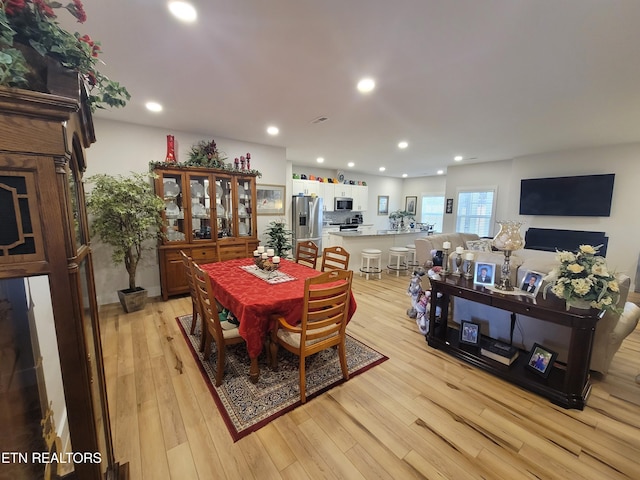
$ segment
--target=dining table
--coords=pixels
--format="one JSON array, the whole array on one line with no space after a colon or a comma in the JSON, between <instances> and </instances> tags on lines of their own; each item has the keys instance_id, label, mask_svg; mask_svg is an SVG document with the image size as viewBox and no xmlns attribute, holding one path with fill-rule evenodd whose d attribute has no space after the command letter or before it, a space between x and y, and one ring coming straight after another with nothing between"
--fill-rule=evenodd
<instances>
[{"instance_id":1,"label":"dining table","mask_svg":"<svg viewBox=\"0 0 640 480\"><path fill-rule=\"evenodd\" d=\"M320 275L321 271L281 258L279 269L267 278L264 272L257 272L253 258L241 258L200 265L203 270L207 272L211 280L216 300L239 320L239 333L245 341L250 361L250 380L255 383L259 378L258 358L264 348L264 342L272 326L271 315L282 315L290 325L295 325L300 323L303 309L305 279ZM351 293L348 316L349 321L358 307L352 292Z\"/></svg>"}]
</instances>

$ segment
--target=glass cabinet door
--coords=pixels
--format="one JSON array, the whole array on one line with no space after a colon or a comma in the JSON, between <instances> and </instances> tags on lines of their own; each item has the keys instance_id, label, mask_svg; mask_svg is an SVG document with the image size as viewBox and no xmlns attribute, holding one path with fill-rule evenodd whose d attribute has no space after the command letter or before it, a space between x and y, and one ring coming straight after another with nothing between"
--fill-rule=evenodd
<instances>
[{"instance_id":1,"label":"glass cabinet door","mask_svg":"<svg viewBox=\"0 0 640 480\"><path fill-rule=\"evenodd\" d=\"M235 237L236 234L233 222L233 208L234 204L233 199L233 186L232 177L220 176L215 176L216 202L216 222L217 238Z\"/></svg>"},{"instance_id":2,"label":"glass cabinet door","mask_svg":"<svg viewBox=\"0 0 640 480\"><path fill-rule=\"evenodd\" d=\"M255 217L255 207L253 204L253 199L252 192L254 191L253 184L255 180L253 177L248 178L238 178L237 181L238 205L237 209L238 219L238 236L248 236L255 235L253 229L255 224L253 220Z\"/></svg>"},{"instance_id":3,"label":"glass cabinet door","mask_svg":"<svg viewBox=\"0 0 640 480\"><path fill-rule=\"evenodd\" d=\"M178 174L163 173L162 177L163 185L163 198L165 203L164 216L164 220L166 240L170 242L174 242L185 241L186 237L185 225L184 200L182 180L182 175Z\"/></svg>"},{"instance_id":4,"label":"glass cabinet door","mask_svg":"<svg viewBox=\"0 0 640 480\"><path fill-rule=\"evenodd\" d=\"M189 175L189 191L190 203L189 207L191 219L191 233L193 241L213 238L210 217L211 198L210 197L210 177L207 175Z\"/></svg>"}]
</instances>

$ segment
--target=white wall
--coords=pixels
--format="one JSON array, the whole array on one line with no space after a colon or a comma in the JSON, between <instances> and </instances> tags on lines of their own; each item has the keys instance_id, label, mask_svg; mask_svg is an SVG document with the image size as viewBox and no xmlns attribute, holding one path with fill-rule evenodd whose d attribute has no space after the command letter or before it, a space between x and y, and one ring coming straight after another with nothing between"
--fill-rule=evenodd
<instances>
[{"instance_id":1,"label":"white wall","mask_svg":"<svg viewBox=\"0 0 640 480\"><path fill-rule=\"evenodd\" d=\"M498 185L497 220L518 220L523 222L522 233L529 227L568 229L605 232L609 238L607 257L608 266L617 272L626 273L634 280L640 247L638 242L640 227L635 210L637 202L636 197L640 175L640 143L626 145L584 149L520 157L513 160L450 167L447 174L446 197L455 199L457 189L462 187ZM613 173L615 177L611 217L519 216L520 179L534 178ZM455 231L455 203L453 215L445 215L445 231Z\"/></svg>"},{"instance_id":2,"label":"white wall","mask_svg":"<svg viewBox=\"0 0 640 480\"><path fill-rule=\"evenodd\" d=\"M214 139L220 152L225 153L228 158L227 162L232 162L234 158L251 153L251 168L261 171L262 177L257 179L258 184L285 185L286 179L292 176L287 174L286 150L282 148L222 138L213 135L195 134L124 123L94 118L97 141L86 152L88 165L85 178L98 173L126 175L130 172L148 172L150 162L163 161L166 155L166 137L169 133L175 137L177 161L186 161L191 147L200 141ZM118 302L116 290L128 287L128 278L124 265L114 267L110 258L112 249L95 241L92 244L94 255L95 276L98 304ZM156 252L150 251L142 260L137 272L137 282L148 290L151 297L161 295L158 260ZM258 232L263 232L269 222L277 218L269 216L258 216Z\"/></svg>"},{"instance_id":3,"label":"white wall","mask_svg":"<svg viewBox=\"0 0 640 480\"><path fill-rule=\"evenodd\" d=\"M404 210L407 196L416 196L417 198L416 220L419 222L422 214L422 210L421 197L427 195L445 195L446 191L447 177L444 175L440 175L436 176L407 178L403 180L403 196L400 201Z\"/></svg>"}]
</instances>

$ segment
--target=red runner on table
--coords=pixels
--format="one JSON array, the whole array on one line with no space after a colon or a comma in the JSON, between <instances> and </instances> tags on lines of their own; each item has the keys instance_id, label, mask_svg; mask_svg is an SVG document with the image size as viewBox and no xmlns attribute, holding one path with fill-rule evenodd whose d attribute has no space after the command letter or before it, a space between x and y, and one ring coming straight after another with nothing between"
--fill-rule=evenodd
<instances>
[{"instance_id":1,"label":"red runner on table","mask_svg":"<svg viewBox=\"0 0 640 480\"><path fill-rule=\"evenodd\" d=\"M199 266L209 274L217 300L240 320L239 333L245 340L250 358L257 358L262 351L264 339L270 328L269 316L273 314L282 315L290 325L298 324L302 317L305 279L319 275L320 271L283 259L279 270L295 278L294 280L277 284L271 284L243 270L240 266L253 264L253 258L244 258L201 265ZM357 306L352 292L350 302L348 319L352 318Z\"/></svg>"}]
</instances>

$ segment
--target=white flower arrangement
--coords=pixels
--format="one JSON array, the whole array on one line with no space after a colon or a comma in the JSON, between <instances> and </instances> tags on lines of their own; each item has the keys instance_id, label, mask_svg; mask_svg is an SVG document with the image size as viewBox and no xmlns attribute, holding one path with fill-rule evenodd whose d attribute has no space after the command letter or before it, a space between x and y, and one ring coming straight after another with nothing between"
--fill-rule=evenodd
<instances>
[{"instance_id":1,"label":"white flower arrangement","mask_svg":"<svg viewBox=\"0 0 640 480\"><path fill-rule=\"evenodd\" d=\"M618 311L616 305L620 295L618 283L614 275L608 271L605 259L597 254L601 246L580 245L578 252L558 251L556 258L561 264L552 270L544 280L548 282L544 290L544 297L549 289L558 297L566 300L568 309L571 301L580 301L589 303L591 307L600 310Z\"/></svg>"}]
</instances>

